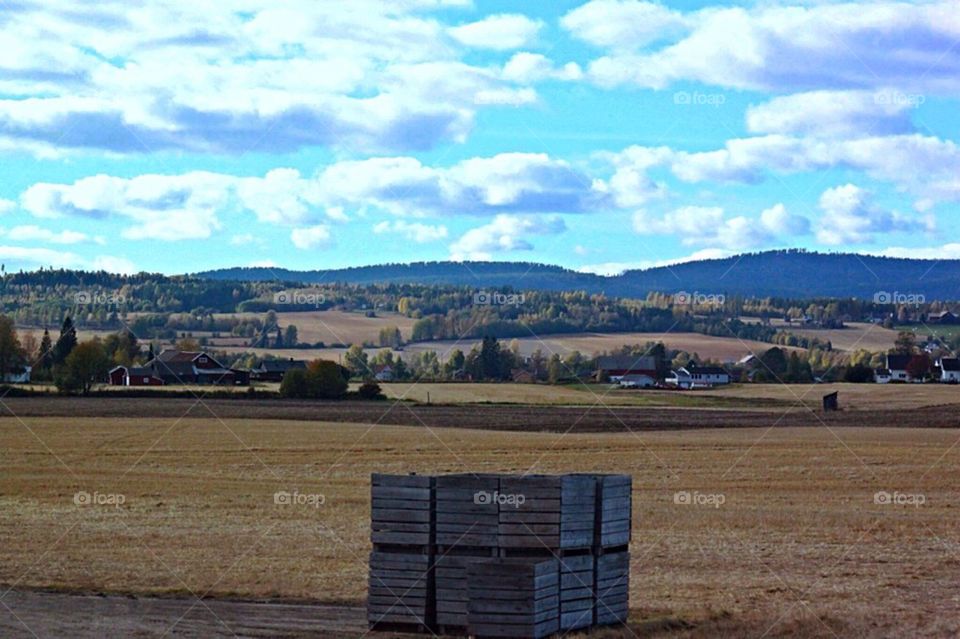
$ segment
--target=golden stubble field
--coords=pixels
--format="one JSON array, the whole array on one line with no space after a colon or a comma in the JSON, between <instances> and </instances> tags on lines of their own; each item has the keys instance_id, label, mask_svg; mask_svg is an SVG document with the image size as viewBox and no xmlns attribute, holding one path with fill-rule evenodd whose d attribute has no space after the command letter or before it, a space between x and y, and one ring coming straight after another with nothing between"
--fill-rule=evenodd
<instances>
[{"instance_id":1,"label":"golden stubble field","mask_svg":"<svg viewBox=\"0 0 960 639\"><path fill-rule=\"evenodd\" d=\"M634 527L632 583L632 633L678 636L953 636L960 631L960 497L958 432L950 430L840 429L811 428L584 435L512 433L281 421L225 420L7 418L0 421L0 582L8 587L283 598L362 603L364 597L370 472L540 471L624 471L634 476ZM322 496L323 505L276 505L276 491ZM103 501L126 500L122 506L74 503L80 491ZM874 503L878 490L889 494L920 505ZM690 493L692 504L677 503L676 493Z\"/></svg>"}]
</instances>

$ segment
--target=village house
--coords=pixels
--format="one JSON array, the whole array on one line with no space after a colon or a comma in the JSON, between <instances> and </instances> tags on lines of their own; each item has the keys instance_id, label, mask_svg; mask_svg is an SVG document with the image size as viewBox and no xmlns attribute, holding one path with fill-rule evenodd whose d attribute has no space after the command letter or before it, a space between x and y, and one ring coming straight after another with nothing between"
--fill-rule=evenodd
<instances>
[{"instance_id":1,"label":"village house","mask_svg":"<svg viewBox=\"0 0 960 639\"><path fill-rule=\"evenodd\" d=\"M886 369L889 374L889 379L883 383L896 382L910 382L910 377L907 371L911 356L903 354L887 354L886 359Z\"/></svg>"},{"instance_id":2,"label":"village house","mask_svg":"<svg viewBox=\"0 0 960 639\"><path fill-rule=\"evenodd\" d=\"M956 358L941 358L938 362L938 366L940 370L940 381L946 383L960 383L960 359Z\"/></svg>"},{"instance_id":3,"label":"village house","mask_svg":"<svg viewBox=\"0 0 960 639\"><path fill-rule=\"evenodd\" d=\"M625 387L654 387L657 382L657 371L656 358L649 356L602 356L597 358L597 369L595 376L597 380L606 379Z\"/></svg>"},{"instance_id":4,"label":"village house","mask_svg":"<svg viewBox=\"0 0 960 639\"><path fill-rule=\"evenodd\" d=\"M288 371L295 369L306 370L306 363L300 360L291 359L266 359L261 361L259 365L250 371L250 378L256 381L267 382L282 382L283 378Z\"/></svg>"},{"instance_id":5,"label":"village house","mask_svg":"<svg viewBox=\"0 0 960 639\"><path fill-rule=\"evenodd\" d=\"M720 385L730 384L730 375L724 368L720 367L699 366L694 363L671 372L671 376L666 379L667 384L683 389L708 388Z\"/></svg>"},{"instance_id":6,"label":"village house","mask_svg":"<svg viewBox=\"0 0 960 639\"><path fill-rule=\"evenodd\" d=\"M164 385L164 380L154 375L153 369L146 367L135 367L117 366L109 371L109 384L115 386L155 386Z\"/></svg>"},{"instance_id":7,"label":"village house","mask_svg":"<svg viewBox=\"0 0 960 639\"><path fill-rule=\"evenodd\" d=\"M204 351L182 351L171 349L166 349L144 366L156 377L162 380L165 385L178 384L223 385L235 385L237 381L237 373L223 365L213 357Z\"/></svg>"}]
</instances>

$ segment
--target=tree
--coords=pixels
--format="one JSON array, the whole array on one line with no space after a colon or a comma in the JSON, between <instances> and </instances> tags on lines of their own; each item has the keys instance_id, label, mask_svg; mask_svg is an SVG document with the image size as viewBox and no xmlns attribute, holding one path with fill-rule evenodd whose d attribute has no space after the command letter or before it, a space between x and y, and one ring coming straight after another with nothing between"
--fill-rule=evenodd
<instances>
[{"instance_id":1,"label":"tree","mask_svg":"<svg viewBox=\"0 0 960 639\"><path fill-rule=\"evenodd\" d=\"M906 370L911 379L923 379L927 377L931 369L931 362L929 356L925 353L912 356L909 362L908 362Z\"/></svg>"},{"instance_id":2,"label":"tree","mask_svg":"<svg viewBox=\"0 0 960 639\"><path fill-rule=\"evenodd\" d=\"M24 355L23 350L16 332L13 320L9 316L0 315L0 381L13 368L19 366L23 363Z\"/></svg>"},{"instance_id":3,"label":"tree","mask_svg":"<svg viewBox=\"0 0 960 639\"><path fill-rule=\"evenodd\" d=\"M289 348L293 348L297 346L299 342L298 334L298 330L296 326L291 324L286 327L283 340L285 346Z\"/></svg>"},{"instance_id":4,"label":"tree","mask_svg":"<svg viewBox=\"0 0 960 639\"><path fill-rule=\"evenodd\" d=\"M76 346L67 357L55 376L55 381L59 390L67 392L80 391L86 396L94 384L102 381L109 371L110 361L99 339L94 338Z\"/></svg>"},{"instance_id":5,"label":"tree","mask_svg":"<svg viewBox=\"0 0 960 639\"><path fill-rule=\"evenodd\" d=\"M349 348L345 354L344 359L346 366L351 372L354 377L365 377L370 375L370 371L368 361L368 357L362 346L355 344Z\"/></svg>"},{"instance_id":6,"label":"tree","mask_svg":"<svg viewBox=\"0 0 960 639\"><path fill-rule=\"evenodd\" d=\"M357 392L358 396L363 399L370 400L383 399L384 395L379 384L373 381L367 381L360 386Z\"/></svg>"},{"instance_id":7,"label":"tree","mask_svg":"<svg viewBox=\"0 0 960 639\"><path fill-rule=\"evenodd\" d=\"M309 397L309 386L306 369L291 369L286 372L282 379L279 392L282 397L293 398L305 398Z\"/></svg>"},{"instance_id":8,"label":"tree","mask_svg":"<svg viewBox=\"0 0 960 639\"><path fill-rule=\"evenodd\" d=\"M444 364L443 371L444 376L449 379L454 377L457 372L465 369L465 356L462 350L458 349L454 349L451 353L446 363Z\"/></svg>"},{"instance_id":9,"label":"tree","mask_svg":"<svg viewBox=\"0 0 960 639\"><path fill-rule=\"evenodd\" d=\"M559 355L554 353L549 360L547 367L548 380L552 385L557 383L565 376L565 371L564 366Z\"/></svg>"},{"instance_id":10,"label":"tree","mask_svg":"<svg viewBox=\"0 0 960 639\"><path fill-rule=\"evenodd\" d=\"M54 357L52 340L50 336L49 332L46 328L41 339L36 361L39 375L38 378L48 379L53 366L53 359Z\"/></svg>"},{"instance_id":11,"label":"tree","mask_svg":"<svg viewBox=\"0 0 960 639\"><path fill-rule=\"evenodd\" d=\"M856 364L846 369L844 376L844 381L850 383L871 383L874 379L873 369L864 364Z\"/></svg>"},{"instance_id":12,"label":"tree","mask_svg":"<svg viewBox=\"0 0 960 639\"><path fill-rule=\"evenodd\" d=\"M323 399L336 399L344 396L349 385L341 373L341 368L337 363L327 360L318 359L309 363L307 369L307 377L310 396Z\"/></svg>"},{"instance_id":13,"label":"tree","mask_svg":"<svg viewBox=\"0 0 960 639\"><path fill-rule=\"evenodd\" d=\"M402 337L399 329L395 326L385 326L379 332L378 341L379 345L385 347L396 348L402 345Z\"/></svg>"},{"instance_id":14,"label":"tree","mask_svg":"<svg viewBox=\"0 0 960 639\"><path fill-rule=\"evenodd\" d=\"M772 377L779 378L785 374L787 369L787 358L784 350L778 347L774 347L764 352L760 357L761 365L763 371Z\"/></svg>"},{"instance_id":15,"label":"tree","mask_svg":"<svg viewBox=\"0 0 960 639\"><path fill-rule=\"evenodd\" d=\"M281 329L278 325L276 328L276 335L274 343L275 348L284 348L284 337Z\"/></svg>"},{"instance_id":16,"label":"tree","mask_svg":"<svg viewBox=\"0 0 960 639\"><path fill-rule=\"evenodd\" d=\"M908 355L913 355L916 351L916 337L912 332L906 331L900 331L895 341L893 352L897 354Z\"/></svg>"},{"instance_id":17,"label":"tree","mask_svg":"<svg viewBox=\"0 0 960 639\"><path fill-rule=\"evenodd\" d=\"M181 351L193 352L198 351L201 349L199 342L191 337L182 337L176 344L176 348Z\"/></svg>"},{"instance_id":18,"label":"tree","mask_svg":"<svg viewBox=\"0 0 960 639\"><path fill-rule=\"evenodd\" d=\"M69 315L64 320L62 324L59 337L53 351L53 359L52 364L57 365L63 363L71 352L77 345L77 338L76 329Z\"/></svg>"}]
</instances>

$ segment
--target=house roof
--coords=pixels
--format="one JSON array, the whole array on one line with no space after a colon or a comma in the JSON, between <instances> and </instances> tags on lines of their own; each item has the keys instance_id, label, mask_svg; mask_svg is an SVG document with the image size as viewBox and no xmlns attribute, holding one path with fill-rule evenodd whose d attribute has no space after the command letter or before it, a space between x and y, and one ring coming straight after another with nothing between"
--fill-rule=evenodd
<instances>
[{"instance_id":1,"label":"house roof","mask_svg":"<svg viewBox=\"0 0 960 639\"><path fill-rule=\"evenodd\" d=\"M650 356L601 356L597 358L597 366L599 370L656 371L656 361L654 357Z\"/></svg>"},{"instance_id":2,"label":"house roof","mask_svg":"<svg viewBox=\"0 0 960 639\"><path fill-rule=\"evenodd\" d=\"M887 368L891 370L906 370L911 359L911 355L897 354L887 354L886 360Z\"/></svg>"},{"instance_id":3,"label":"house roof","mask_svg":"<svg viewBox=\"0 0 960 639\"><path fill-rule=\"evenodd\" d=\"M727 370L721 367L701 366L691 365L685 368L691 373L713 375L729 374Z\"/></svg>"},{"instance_id":4,"label":"house roof","mask_svg":"<svg viewBox=\"0 0 960 639\"><path fill-rule=\"evenodd\" d=\"M284 359L282 360L263 360L256 370L263 372L285 372L292 369L306 369L306 364L303 360Z\"/></svg>"},{"instance_id":5,"label":"house roof","mask_svg":"<svg viewBox=\"0 0 960 639\"><path fill-rule=\"evenodd\" d=\"M960 371L960 359L956 358L942 358L940 364L942 371L948 371L955 372Z\"/></svg>"},{"instance_id":6,"label":"house roof","mask_svg":"<svg viewBox=\"0 0 960 639\"><path fill-rule=\"evenodd\" d=\"M927 318L934 319L940 319L948 317L955 317L954 313L948 310L944 310L946 311L942 311L934 313L930 313Z\"/></svg>"}]
</instances>

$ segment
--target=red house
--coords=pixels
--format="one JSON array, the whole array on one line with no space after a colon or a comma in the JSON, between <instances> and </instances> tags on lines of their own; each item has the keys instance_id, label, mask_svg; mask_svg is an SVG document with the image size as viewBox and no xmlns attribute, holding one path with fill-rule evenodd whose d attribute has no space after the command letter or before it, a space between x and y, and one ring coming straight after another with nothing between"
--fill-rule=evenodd
<instances>
[{"instance_id":1,"label":"red house","mask_svg":"<svg viewBox=\"0 0 960 639\"><path fill-rule=\"evenodd\" d=\"M109 381L111 385L118 386L153 386L164 385L164 381L160 378L154 375L152 369L143 367L133 367L117 366L109 371Z\"/></svg>"},{"instance_id":2,"label":"red house","mask_svg":"<svg viewBox=\"0 0 960 639\"><path fill-rule=\"evenodd\" d=\"M145 366L152 371L154 376L160 379L166 384L194 384L233 385L237 384L238 376L236 372L224 366L209 354L203 351L182 351L170 349L165 349ZM243 376L244 381L248 381L247 377Z\"/></svg>"}]
</instances>

